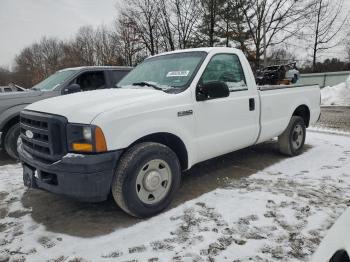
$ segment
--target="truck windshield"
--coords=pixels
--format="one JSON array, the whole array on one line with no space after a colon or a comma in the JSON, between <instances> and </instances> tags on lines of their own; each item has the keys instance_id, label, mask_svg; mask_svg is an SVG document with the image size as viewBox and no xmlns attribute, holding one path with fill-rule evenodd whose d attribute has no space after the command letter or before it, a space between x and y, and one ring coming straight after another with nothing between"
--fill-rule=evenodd
<instances>
[{"instance_id":1,"label":"truck windshield","mask_svg":"<svg viewBox=\"0 0 350 262\"><path fill-rule=\"evenodd\" d=\"M62 70L64 71L59 71L55 73L49 77L39 83L33 87L31 88L35 90L46 91L51 91L55 89L58 85L62 84L66 80L72 76L78 71L75 70Z\"/></svg>"},{"instance_id":2,"label":"truck windshield","mask_svg":"<svg viewBox=\"0 0 350 262\"><path fill-rule=\"evenodd\" d=\"M120 81L116 86L122 88L127 87L129 88L133 86L135 87L146 86L163 90L178 89L176 90L187 88L199 67L206 56L207 52L197 51L192 52L178 53L158 56L147 59L133 70Z\"/></svg>"}]
</instances>

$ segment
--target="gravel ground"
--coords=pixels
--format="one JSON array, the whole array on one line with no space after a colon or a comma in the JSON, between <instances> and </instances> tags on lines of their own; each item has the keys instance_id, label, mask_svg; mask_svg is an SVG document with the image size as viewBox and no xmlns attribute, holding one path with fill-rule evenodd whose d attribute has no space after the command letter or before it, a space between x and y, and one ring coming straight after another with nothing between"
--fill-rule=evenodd
<instances>
[{"instance_id":1,"label":"gravel ground","mask_svg":"<svg viewBox=\"0 0 350 262\"><path fill-rule=\"evenodd\" d=\"M316 127L325 128L336 129L340 131L344 131L349 132L350 130L350 107L342 106L325 106L321 108L321 117L319 121L315 126Z\"/></svg>"}]
</instances>

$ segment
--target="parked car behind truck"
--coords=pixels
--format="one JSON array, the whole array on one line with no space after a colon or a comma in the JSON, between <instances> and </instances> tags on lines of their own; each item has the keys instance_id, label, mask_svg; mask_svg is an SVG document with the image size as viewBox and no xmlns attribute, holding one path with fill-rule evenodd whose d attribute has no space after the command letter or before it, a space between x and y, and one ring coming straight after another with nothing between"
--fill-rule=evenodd
<instances>
[{"instance_id":1,"label":"parked car behind truck","mask_svg":"<svg viewBox=\"0 0 350 262\"><path fill-rule=\"evenodd\" d=\"M4 86L0 86L0 96L1 94L1 93L18 92L26 91L26 89L17 85L16 85L12 83L8 84L10 85Z\"/></svg>"},{"instance_id":2,"label":"parked car behind truck","mask_svg":"<svg viewBox=\"0 0 350 262\"><path fill-rule=\"evenodd\" d=\"M266 87L260 89L256 86L253 73L245 56L240 50L229 48L199 48L166 53L148 58L119 82L118 89L103 90L54 98L32 104L21 112L21 133L22 143L19 147L19 153L24 169L24 185L89 201L104 201L111 192L117 204L129 214L138 217L148 217L159 213L168 206L180 185L181 171L189 169L196 163L277 137L281 152L294 157L302 152L306 134L306 128L318 120L320 113L320 90L318 86L302 86L290 88L282 85L279 89Z\"/></svg>"},{"instance_id":3,"label":"parked car behind truck","mask_svg":"<svg viewBox=\"0 0 350 262\"><path fill-rule=\"evenodd\" d=\"M293 63L278 65L269 66L258 71L257 74L256 79L256 83L259 85L268 85L291 84L296 84L300 77L300 73L296 66L296 62L293 62Z\"/></svg>"},{"instance_id":4,"label":"parked car behind truck","mask_svg":"<svg viewBox=\"0 0 350 262\"><path fill-rule=\"evenodd\" d=\"M19 120L20 111L24 109L28 105L34 102L48 98L62 95L80 91L85 91L115 87L115 84L121 80L132 68L127 67L79 67L75 68L68 68L57 72L30 89L30 92L5 93L0 95L0 121L1 145L11 158L18 158L17 147L17 141L20 133Z\"/></svg>"}]
</instances>

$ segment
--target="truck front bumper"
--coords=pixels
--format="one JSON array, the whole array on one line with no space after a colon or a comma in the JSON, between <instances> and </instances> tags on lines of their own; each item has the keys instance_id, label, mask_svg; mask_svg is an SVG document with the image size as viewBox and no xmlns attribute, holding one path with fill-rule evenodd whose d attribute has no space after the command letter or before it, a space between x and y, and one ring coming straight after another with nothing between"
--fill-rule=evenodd
<instances>
[{"instance_id":1,"label":"truck front bumper","mask_svg":"<svg viewBox=\"0 0 350 262\"><path fill-rule=\"evenodd\" d=\"M97 202L106 200L110 192L114 172L117 162L123 150L114 151L92 155L68 154L60 160L53 163L46 163L34 158L19 145L18 150L19 156L23 166L23 176L24 184L29 187L41 189L54 193L72 197L83 201L92 202Z\"/></svg>"}]
</instances>

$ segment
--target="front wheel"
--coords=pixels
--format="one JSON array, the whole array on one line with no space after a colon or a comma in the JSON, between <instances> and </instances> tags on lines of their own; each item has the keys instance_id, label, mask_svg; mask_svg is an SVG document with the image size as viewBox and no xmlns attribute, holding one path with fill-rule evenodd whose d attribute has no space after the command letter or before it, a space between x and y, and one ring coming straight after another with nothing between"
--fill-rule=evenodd
<instances>
[{"instance_id":1,"label":"front wheel","mask_svg":"<svg viewBox=\"0 0 350 262\"><path fill-rule=\"evenodd\" d=\"M19 142L20 130L20 124L18 123L9 128L9 129L6 133L4 140L4 148L7 154L12 158L17 160L19 157L18 158L17 146Z\"/></svg>"},{"instance_id":2,"label":"front wheel","mask_svg":"<svg viewBox=\"0 0 350 262\"><path fill-rule=\"evenodd\" d=\"M287 155L291 156L295 156L300 154L302 152L305 141L306 135L306 126L304 121L302 117L296 116L292 116L292 117L286 130L278 137L278 141L280 152Z\"/></svg>"},{"instance_id":3,"label":"front wheel","mask_svg":"<svg viewBox=\"0 0 350 262\"><path fill-rule=\"evenodd\" d=\"M159 143L145 142L136 145L127 150L120 160L112 183L112 193L116 202L124 211L133 216L143 218L152 216L158 214L170 204L180 184L181 176L181 168L176 154L168 147Z\"/></svg>"}]
</instances>

